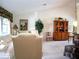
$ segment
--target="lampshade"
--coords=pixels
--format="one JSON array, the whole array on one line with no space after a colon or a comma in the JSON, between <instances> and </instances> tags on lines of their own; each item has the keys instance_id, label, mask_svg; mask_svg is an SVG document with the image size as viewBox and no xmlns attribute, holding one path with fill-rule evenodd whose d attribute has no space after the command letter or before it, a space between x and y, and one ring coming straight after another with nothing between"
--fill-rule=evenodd
<instances>
[{"instance_id":1,"label":"lampshade","mask_svg":"<svg viewBox=\"0 0 79 59\"><path fill-rule=\"evenodd\" d=\"M15 30L19 28L18 27L16 24L13 26L13 30L14 28Z\"/></svg>"},{"instance_id":2,"label":"lampshade","mask_svg":"<svg viewBox=\"0 0 79 59\"><path fill-rule=\"evenodd\" d=\"M73 26L77 27L77 21L74 21L73 24Z\"/></svg>"}]
</instances>

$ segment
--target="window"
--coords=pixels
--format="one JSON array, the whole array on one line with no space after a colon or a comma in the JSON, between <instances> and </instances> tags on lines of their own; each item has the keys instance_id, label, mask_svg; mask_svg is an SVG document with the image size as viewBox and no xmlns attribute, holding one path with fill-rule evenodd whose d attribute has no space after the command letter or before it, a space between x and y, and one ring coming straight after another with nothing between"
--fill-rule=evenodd
<instances>
[{"instance_id":1,"label":"window","mask_svg":"<svg viewBox=\"0 0 79 59\"><path fill-rule=\"evenodd\" d=\"M0 36L4 36L10 34L10 21L6 18L0 17Z\"/></svg>"},{"instance_id":2,"label":"window","mask_svg":"<svg viewBox=\"0 0 79 59\"><path fill-rule=\"evenodd\" d=\"M0 18L0 37L1 35L1 16Z\"/></svg>"}]
</instances>

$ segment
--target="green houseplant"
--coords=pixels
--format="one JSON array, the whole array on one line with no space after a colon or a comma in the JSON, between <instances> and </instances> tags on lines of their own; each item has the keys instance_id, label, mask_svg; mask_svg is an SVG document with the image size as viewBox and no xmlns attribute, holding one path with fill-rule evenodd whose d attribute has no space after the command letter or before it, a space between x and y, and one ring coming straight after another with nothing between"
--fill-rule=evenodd
<instances>
[{"instance_id":1,"label":"green houseplant","mask_svg":"<svg viewBox=\"0 0 79 59\"><path fill-rule=\"evenodd\" d=\"M41 20L40 19L36 21L35 24L35 28L38 32L40 36L40 32L41 33L44 26Z\"/></svg>"}]
</instances>

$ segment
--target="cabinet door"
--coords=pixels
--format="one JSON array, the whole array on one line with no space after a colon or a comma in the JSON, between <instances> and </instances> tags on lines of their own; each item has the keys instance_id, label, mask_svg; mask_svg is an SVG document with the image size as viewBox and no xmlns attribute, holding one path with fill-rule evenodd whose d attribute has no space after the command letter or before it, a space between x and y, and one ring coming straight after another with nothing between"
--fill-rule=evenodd
<instances>
[{"instance_id":1,"label":"cabinet door","mask_svg":"<svg viewBox=\"0 0 79 59\"><path fill-rule=\"evenodd\" d=\"M58 41L61 40L61 32L54 32L54 40Z\"/></svg>"},{"instance_id":2,"label":"cabinet door","mask_svg":"<svg viewBox=\"0 0 79 59\"><path fill-rule=\"evenodd\" d=\"M56 21L54 21L54 32L58 32L58 22Z\"/></svg>"},{"instance_id":3,"label":"cabinet door","mask_svg":"<svg viewBox=\"0 0 79 59\"><path fill-rule=\"evenodd\" d=\"M62 32L62 40L66 40L66 33L64 32Z\"/></svg>"},{"instance_id":4,"label":"cabinet door","mask_svg":"<svg viewBox=\"0 0 79 59\"><path fill-rule=\"evenodd\" d=\"M64 27L64 31L67 32L68 32L68 21L63 22L65 23Z\"/></svg>"},{"instance_id":5,"label":"cabinet door","mask_svg":"<svg viewBox=\"0 0 79 59\"><path fill-rule=\"evenodd\" d=\"M63 33L59 32L57 34L57 40L62 40L62 34Z\"/></svg>"},{"instance_id":6,"label":"cabinet door","mask_svg":"<svg viewBox=\"0 0 79 59\"><path fill-rule=\"evenodd\" d=\"M54 40L56 40L58 35L57 36L57 32L54 32L53 35Z\"/></svg>"},{"instance_id":7,"label":"cabinet door","mask_svg":"<svg viewBox=\"0 0 79 59\"><path fill-rule=\"evenodd\" d=\"M69 33L67 31L65 35L66 37L64 38L69 39Z\"/></svg>"},{"instance_id":8,"label":"cabinet door","mask_svg":"<svg viewBox=\"0 0 79 59\"><path fill-rule=\"evenodd\" d=\"M62 32L62 40L67 40L68 38L68 32Z\"/></svg>"}]
</instances>

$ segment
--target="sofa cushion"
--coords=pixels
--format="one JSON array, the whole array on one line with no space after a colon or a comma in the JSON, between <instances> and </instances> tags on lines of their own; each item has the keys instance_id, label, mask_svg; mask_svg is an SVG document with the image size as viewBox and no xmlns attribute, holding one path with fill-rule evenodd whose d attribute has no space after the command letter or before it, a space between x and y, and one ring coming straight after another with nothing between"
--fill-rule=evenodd
<instances>
[{"instance_id":1,"label":"sofa cushion","mask_svg":"<svg viewBox=\"0 0 79 59\"><path fill-rule=\"evenodd\" d=\"M4 41L4 44L9 44L7 43L11 42L12 38L11 39L11 35L5 35L7 36L2 36L1 39L2 40Z\"/></svg>"}]
</instances>

